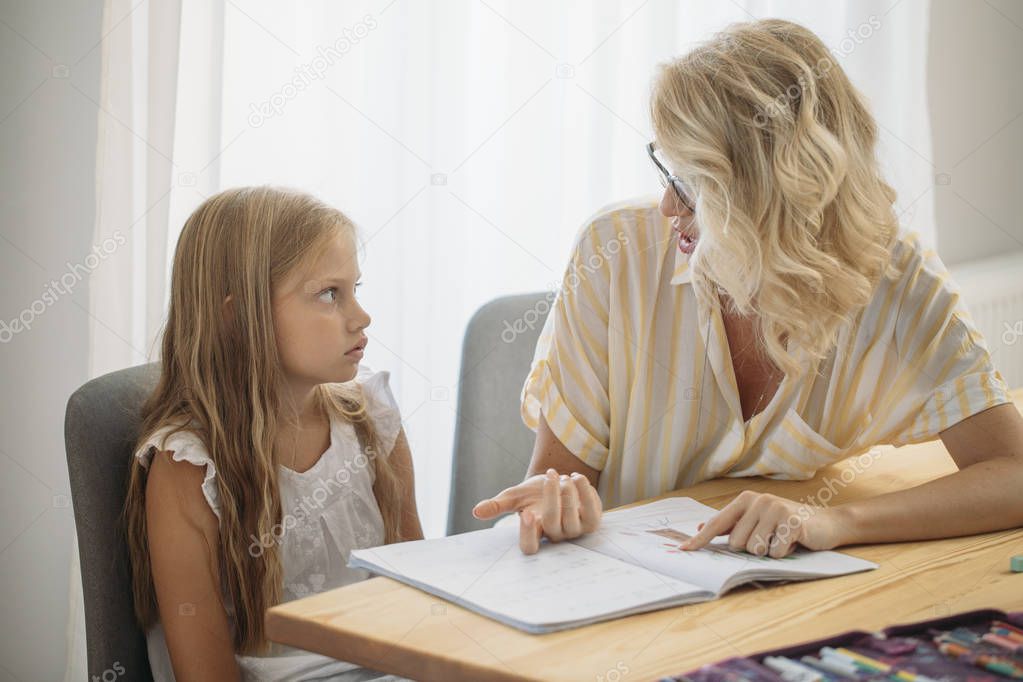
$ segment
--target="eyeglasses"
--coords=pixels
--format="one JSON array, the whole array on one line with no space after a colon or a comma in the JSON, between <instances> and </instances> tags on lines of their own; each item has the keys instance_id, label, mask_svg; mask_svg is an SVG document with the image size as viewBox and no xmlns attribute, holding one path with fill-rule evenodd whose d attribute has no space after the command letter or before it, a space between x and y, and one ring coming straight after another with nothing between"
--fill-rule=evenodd
<instances>
[{"instance_id":1,"label":"eyeglasses","mask_svg":"<svg viewBox=\"0 0 1023 682\"><path fill-rule=\"evenodd\" d=\"M680 202L691 212L695 212L695 202L689 198L690 194L683 181L676 176L670 173L665 162L660 157L660 151L655 142L651 142L646 145L647 153L659 172L659 176L662 187L666 188L670 184Z\"/></svg>"}]
</instances>

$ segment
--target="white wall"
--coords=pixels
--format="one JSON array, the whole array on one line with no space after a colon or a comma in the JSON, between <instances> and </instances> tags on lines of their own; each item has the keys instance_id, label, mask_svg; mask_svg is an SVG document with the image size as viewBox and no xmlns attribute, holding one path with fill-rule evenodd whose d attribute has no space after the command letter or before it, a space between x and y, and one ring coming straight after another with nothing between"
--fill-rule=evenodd
<instances>
[{"instance_id":1,"label":"white wall","mask_svg":"<svg viewBox=\"0 0 1023 682\"><path fill-rule=\"evenodd\" d=\"M935 176L942 179L934 185L939 253L947 265L1023 249L1023 74L1023 3L1013 0L932 0L929 67L929 85Z\"/></svg>"},{"instance_id":2,"label":"white wall","mask_svg":"<svg viewBox=\"0 0 1023 682\"><path fill-rule=\"evenodd\" d=\"M1023 299L1020 295L1023 271L1019 264L1023 251L1023 191L1023 82L1023 3L1013 0L989 0L985 2L966 2L962 0L932 0L928 71L928 93L931 112L932 152L935 177L934 192L938 251L962 289L963 297L990 349L993 363L1012 387L1023 385L1023 365L1020 361L1020 337L1014 332L1023 326ZM989 274L996 270L1017 283L1008 290L1002 280L994 285Z\"/></svg>"},{"instance_id":3,"label":"white wall","mask_svg":"<svg viewBox=\"0 0 1023 682\"><path fill-rule=\"evenodd\" d=\"M0 320L10 321L40 298L50 282L89 253L94 212L93 194L98 92L101 3L84 0L6 1L0 4L0 268ZM64 671L67 610L67 568L73 531L62 432L64 406L70 393L87 379L86 355L88 282L82 282L35 318L32 328L0 344L0 614L0 680L61 680ZM930 87L935 175L949 174L949 184L936 184L939 251L948 264L1023 247L1023 220L1019 206L1023 178L1023 78L1023 4L1006 1L934 0ZM68 65L66 75L54 66Z\"/></svg>"},{"instance_id":4,"label":"white wall","mask_svg":"<svg viewBox=\"0 0 1023 682\"><path fill-rule=\"evenodd\" d=\"M41 298L52 280L62 276L67 262L78 263L89 253L94 211L94 165L98 101L101 3L94 0L4 1L0 6L0 268L0 320L8 322ZM35 317L31 328L10 338L0 330L0 335L0 468L0 681L61 680L65 669L69 558L74 530L63 441L63 413L68 395L86 379L88 281L82 281Z\"/></svg>"}]
</instances>

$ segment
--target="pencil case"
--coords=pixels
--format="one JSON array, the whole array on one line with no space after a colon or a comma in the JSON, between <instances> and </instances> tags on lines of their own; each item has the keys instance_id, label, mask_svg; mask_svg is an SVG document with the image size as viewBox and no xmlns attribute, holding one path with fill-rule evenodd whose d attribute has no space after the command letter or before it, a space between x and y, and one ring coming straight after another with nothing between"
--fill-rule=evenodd
<instances>
[{"instance_id":1,"label":"pencil case","mask_svg":"<svg viewBox=\"0 0 1023 682\"><path fill-rule=\"evenodd\" d=\"M795 678L786 676L765 664L765 659L779 657L799 662L804 655L820 659L822 650L826 648L859 654L892 667L888 671L871 673L865 668L854 678L817 670L823 680L890 680L898 672L900 679L965 680L972 682L995 682L1014 678L1006 673L1006 665L1002 664L997 673L985 665L995 655L1017 661L1023 671L1023 648L1011 653L985 641L978 643L971 653L955 658L941 652L934 640L936 633L956 633L962 637L989 635L996 620L1023 631L1023 611L1009 613L994 609L981 609L913 623L893 625L878 632L854 630L795 645L760 652L750 656L729 658L677 676L662 678L660 682L736 682L743 679L752 682L787 682Z\"/></svg>"}]
</instances>

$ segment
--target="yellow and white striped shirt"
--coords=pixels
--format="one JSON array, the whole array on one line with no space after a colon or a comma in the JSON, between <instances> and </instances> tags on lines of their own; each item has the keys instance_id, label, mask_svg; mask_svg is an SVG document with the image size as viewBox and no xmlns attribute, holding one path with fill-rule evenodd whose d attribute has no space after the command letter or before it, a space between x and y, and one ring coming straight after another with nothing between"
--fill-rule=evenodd
<instances>
[{"instance_id":1,"label":"yellow and white striped shirt","mask_svg":"<svg viewBox=\"0 0 1023 682\"><path fill-rule=\"evenodd\" d=\"M823 466L883 443L899 445L927 440L966 417L1010 400L1008 389L936 252L923 249L915 235L901 235L892 255L901 275L896 281L880 280L871 300L853 324L844 326L831 353L814 372L785 376L770 404L744 423L720 309L700 305L690 281L689 257L680 251L668 221L653 203L618 204L602 211L580 230L566 274L539 338L531 370L523 388L521 411L525 423L535 431L540 411L561 443L588 465L602 471L597 489L606 508L628 503L716 477L762 476L796 480L809 478Z\"/></svg>"}]
</instances>

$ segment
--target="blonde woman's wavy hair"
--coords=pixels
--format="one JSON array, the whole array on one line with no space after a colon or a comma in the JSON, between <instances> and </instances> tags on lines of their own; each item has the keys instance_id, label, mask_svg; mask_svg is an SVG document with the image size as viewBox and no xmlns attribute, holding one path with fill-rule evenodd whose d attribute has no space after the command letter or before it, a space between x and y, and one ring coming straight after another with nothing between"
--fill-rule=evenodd
<instances>
[{"instance_id":1,"label":"blonde woman's wavy hair","mask_svg":"<svg viewBox=\"0 0 1023 682\"><path fill-rule=\"evenodd\" d=\"M787 373L799 369L799 358L787 341L796 340L813 362L827 356L843 323L852 321L868 302L880 276L895 274L888 267L897 231L893 189L882 178L875 155L877 127L863 99L821 40L806 28L784 20L762 20L731 26L691 52L659 67L651 99L651 115L658 143L696 199L695 217L700 236L693 258L693 283L702 301L717 306L719 293L727 294L732 313L759 315L758 333L770 359Z\"/></svg>"},{"instance_id":2,"label":"blonde woman's wavy hair","mask_svg":"<svg viewBox=\"0 0 1023 682\"><path fill-rule=\"evenodd\" d=\"M264 542L253 552L254 539L277 538L283 514L278 484L278 458L273 446L282 409L284 376L275 340L271 300L273 288L298 268L309 267L329 240L342 233L356 238L354 225L343 213L304 193L269 187L248 187L227 190L208 199L189 217L179 238L173 264L169 312L162 342L160 380L141 410L141 431L136 450L162 426L174 425L173 432L189 430L200 438L215 463L221 512L219 558L223 583L235 610L235 650L242 653L265 653L264 610L281 602L284 575L276 542ZM386 457L379 457L379 440L357 383L318 385L315 399L322 410L351 422L376 472L374 491L384 522L386 542L400 541L403 490ZM145 509L146 469L132 458L124 516L133 582L134 607L138 622L145 630L158 619L149 552ZM231 294L232 315L224 316L224 301Z\"/></svg>"}]
</instances>

